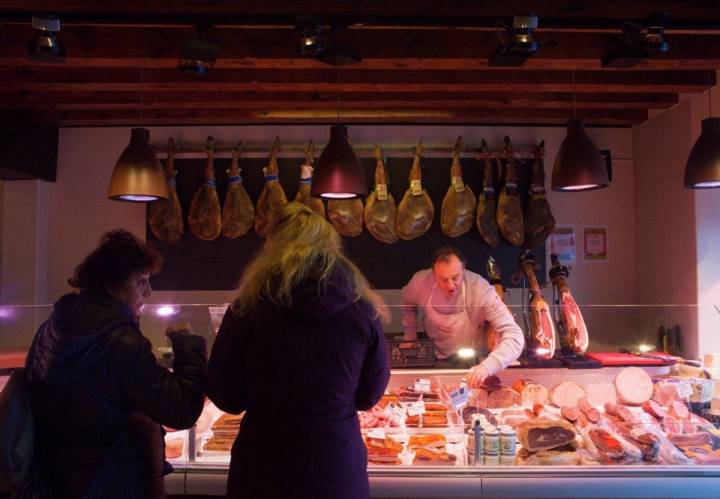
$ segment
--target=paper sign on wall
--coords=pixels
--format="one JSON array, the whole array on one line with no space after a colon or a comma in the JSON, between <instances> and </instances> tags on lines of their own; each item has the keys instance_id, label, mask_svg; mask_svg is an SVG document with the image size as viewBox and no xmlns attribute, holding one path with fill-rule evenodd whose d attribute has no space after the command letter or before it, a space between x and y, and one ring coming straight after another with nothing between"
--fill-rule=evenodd
<instances>
[{"instance_id":1,"label":"paper sign on wall","mask_svg":"<svg viewBox=\"0 0 720 499\"><path fill-rule=\"evenodd\" d=\"M575 237L574 227L570 226L564 227L558 227L556 226L550 236L550 252L558 257L561 262L576 262Z\"/></svg>"},{"instance_id":2,"label":"paper sign on wall","mask_svg":"<svg viewBox=\"0 0 720 499\"><path fill-rule=\"evenodd\" d=\"M607 227L584 227L584 259L590 261L603 261L607 260Z\"/></svg>"}]
</instances>

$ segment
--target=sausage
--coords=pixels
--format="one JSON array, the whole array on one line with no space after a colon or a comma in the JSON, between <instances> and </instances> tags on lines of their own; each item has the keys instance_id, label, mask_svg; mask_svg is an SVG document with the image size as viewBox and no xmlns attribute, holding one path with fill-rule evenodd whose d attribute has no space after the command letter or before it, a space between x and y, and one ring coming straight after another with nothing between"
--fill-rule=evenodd
<instances>
[{"instance_id":1,"label":"sausage","mask_svg":"<svg viewBox=\"0 0 720 499\"><path fill-rule=\"evenodd\" d=\"M605 409L608 414L614 415L620 417L623 421L630 422L635 422L636 419L632 412L626 407L619 404L605 403Z\"/></svg>"},{"instance_id":2,"label":"sausage","mask_svg":"<svg viewBox=\"0 0 720 499\"><path fill-rule=\"evenodd\" d=\"M578 402L578 406L581 411L586 415L588 420L593 423L597 423L600 418L600 411L590 405L587 398L581 398Z\"/></svg>"},{"instance_id":3,"label":"sausage","mask_svg":"<svg viewBox=\"0 0 720 499\"><path fill-rule=\"evenodd\" d=\"M645 412L661 420L668 416L668 412L659 404L653 400L649 400L642 404L642 407Z\"/></svg>"},{"instance_id":4,"label":"sausage","mask_svg":"<svg viewBox=\"0 0 720 499\"><path fill-rule=\"evenodd\" d=\"M689 417L689 411L686 405L682 402L673 400L669 405L670 411L672 415L679 419L685 419Z\"/></svg>"},{"instance_id":5,"label":"sausage","mask_svg":"<svg viewBox=\"0 0 720 499\"><path fill-rule=\"evenodd\" d=\"M578 419L580 411L577 407L562 407L561 410L561 416L568 420L575 423Z\"/></svg>"}]
</instances>

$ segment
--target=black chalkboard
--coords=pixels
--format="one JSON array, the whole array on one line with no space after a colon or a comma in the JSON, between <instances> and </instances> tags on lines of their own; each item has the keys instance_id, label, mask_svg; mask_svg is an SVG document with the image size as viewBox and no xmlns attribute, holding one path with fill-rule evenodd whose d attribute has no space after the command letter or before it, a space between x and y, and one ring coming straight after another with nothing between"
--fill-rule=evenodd
<instances>
[{"instance_id":1,"label":"black chalkboard","mask_svg":"<svg viewBox=\"0 0 720 499\"><path fill-rule=\"evenodd\" d=\"M516 287L510 283L510 276L518 271L518 259L522 250L504 241L496 249L491 249L482 239L474 226L466 235L451 239L442 233L439 220L442 200L450 184L450 158L424 158L422 164L422 182L435 206L435 216L431 228L425 235L410 241L401 240L391 246L377 241L365 230L357 238L343 238L345 252L363 271L376 289L398 289L404 286L416 271L428 267L435 250L446 245L455 246L466 256L468 269L485 276L485 264L490 254L497 260L506 287ZM252 230L238 239L228 240L222 237L210 242L199 240L190 232L186 220L184 237L179 244L172 246L157 239L147 226L147 238L164 256L164 267L153 279L153 288L160 290L229 290L235 287L245 265L262 246L263 240ZM175 166L178 171L177 189L185 218L194 193L202 183L205 160L175 158ZM390 180L389 189L398 204L408 186L408 176L413 158L387 158L386 162ZM247 158L241 163L243 183L253 202L257 201L264 182L262 168L267 165L267 158ZM280 158L279 162L281 183L289 200L294 198L299 182L300 158ZM481 188L484 163L471 158L462 158L463 179L477 196ZM523 206L527 204L528 192L531 179L531 161L517 160L518 180ZM230 165L230 158L214 160L218 192L222 204L228 184L226 171ZM543 245L533 251L538 261L537 276L542 284L545 280L545 249ZM373 185L375 159L361 158L369 186Z\"/></svg>"}]
</instances>

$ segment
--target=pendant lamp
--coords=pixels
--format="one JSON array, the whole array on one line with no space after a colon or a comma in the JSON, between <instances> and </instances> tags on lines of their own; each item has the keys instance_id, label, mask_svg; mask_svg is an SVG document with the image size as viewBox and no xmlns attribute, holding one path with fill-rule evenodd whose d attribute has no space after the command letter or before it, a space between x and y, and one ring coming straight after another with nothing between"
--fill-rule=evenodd
<instances>
[{"instance_id":1,"label":"pendant lamp","mask_svg":"<svg viewBox=\"0 0 720 499\"><path fill-rule=\"evenodd\" d=\"M148 202L168 198L168 190L165 174L154 150L149 141L149 130L140 127L131 129L130 142L120 156L112 173L108 194L109 199L133 202ZM143 92L143 75L141 70L140 109L140 121L142 124Z\"/></svg>"},{"instance_id":2,"label":"pendant lamp","mask_svg":"<svg viewBox=\"0 0 720 499\"><path fill-rule=\"evenodd\" d=\"M339 102L339 70L338 73L338 89L337 93L338 99L337 105L338 123L332 126L330 130L330 140L323 150L315 166L310 194L316 197L342 199L354 198L360 196L367 196L367 183L364 171L348 139L347 128L339 123L339 115L340 111Z\"/></svg>"},{"instance_id":3,"label":"pendant lamp","mask_svg":"<svg viewBox=\"0 0 720 499\"><path fill-rule=\"evenodd\" d=\"M703 118L701 134L691 149L686 165L684 179L684 186L688 188L702 189L713 188L720 188L720 118L712 118L710 74L708 75L709 118Z\"/></svg>"},{"instance_id":4,"label":"pendant lamp","mask_svg":"<svg viewBox=\"0 0 720 499\"><path fill-rule=\"evenodd\" d=\"M551 186L554 191L568 192L573 191L584 191L598 189L609 186L610 182L605 162L594 143L585 131L583 122L575 117L576 113L575 98L575 75L573 71L573 119L567 121L567 134L561 145L556 157L552 175Z\"/></svg>"}]
</instances>

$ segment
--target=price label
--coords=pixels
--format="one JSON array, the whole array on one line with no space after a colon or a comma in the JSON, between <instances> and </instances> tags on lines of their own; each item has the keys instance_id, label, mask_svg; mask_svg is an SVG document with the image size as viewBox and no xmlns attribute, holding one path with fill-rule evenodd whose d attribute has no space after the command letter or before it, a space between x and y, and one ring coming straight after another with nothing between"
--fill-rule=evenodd
<instances>
[{"instance_id":1,"label":"price label","mask_svg":"<svg viewBox=\"0 0 720 499\"><path fill-rule=\"evenodd\" d=\"M424 401L420 400L416 402L407 403L406 408L407 414L410 416L416 416L421 414L425 412L425 405Z\"/></svg>"},{"instance_id":2,"label":"price label","mask_svg":"<svg viewBox=\"0 0 720 499\"><path fill-rule=\"evenodd\" d=\"M451 181L452 185L454 188L455 192L461 192L465 191L465 188L464 183L461 177L452 177Z\"/></svg>"},{"instance_id":3,"label":"price label","mask_svg":"<svg viewBox=\"0 0 720 499\"><path fill-rule=\"evenodd\" d=\"M394 403L390 403L384 408L384 413L387 417L391 419L400 420L405 413L405 409L402 407Z\"/></svg>"},{"instance_id":4,"label":"price label","mask_svg":"<svg viewBox=\"0 0 720 499\"><path fill-rule=\"evenodd\" d=\"M421 195L422 193L422 188L421 181L419 180L411 180L410 185L410 190L412 195L417 196Z\"/></svg>"},{"instance_id":5,"label":"price label","mask_svg":"<svg viewBox=\"0 0 720 499\"><path fill-rule=\"evenodd\" d=\"M414 387L414 391L421 393L429 393L431 390L431 381L432 380L428 379L419 378L415 380Z\"/></svg>"},{"instance_id":6,"label":"price label","mask_svg":"<svg viewBox=\"0 0 720 499\"><path fill-rule=\"evenodd\" d=\"M449 394L452 406L457 410L459 410L468 403L469 393L466 386L462 386Z\"/></svg>"},{"instance_id":7,"label":"price label","mask_svg":"<svg viewBox=\"0 0 720 499\"><path fill-rule=\"evenodd\" d=\"M385 184L377 184L376 187L376 195L378 200L387 200L388 198L387 185Z\"/></svg>"},{"instance_id":8,"label":"price label","mask_svg":"<svg viewBox=\"0 0 720 499\"><path fill-rule=\"evenodd\" d=\"M692 385L687 381L680 381L676 386L677 391L679 396L684 399L688 399L693 393Z\"/></svg>"},{"instance_id":9,"label":"price label","mask_svg":"<svg viewBox=\"0 0 720 499\"><path fill-rule=\"evenodd\" d=\"M382 428L370 428L372 429L368 429L367 434L368 437L374 439L384 440L385 438L385 430Z\"/></svg>"}]
</instances>

